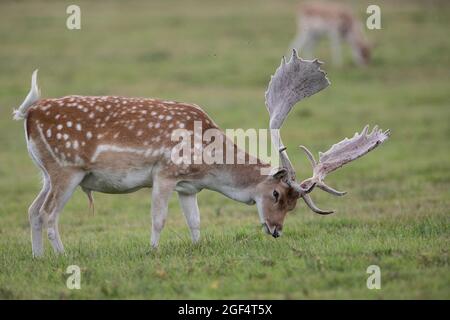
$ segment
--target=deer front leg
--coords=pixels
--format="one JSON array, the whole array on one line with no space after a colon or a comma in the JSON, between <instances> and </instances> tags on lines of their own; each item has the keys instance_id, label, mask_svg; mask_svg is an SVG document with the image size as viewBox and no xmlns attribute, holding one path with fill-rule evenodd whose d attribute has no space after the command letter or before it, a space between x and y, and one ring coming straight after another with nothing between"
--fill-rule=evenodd
<instances>
[{"instance_id":1,"label":"deer front leg","mask_svg":"<svg viewBox=\"0 0 450 320\"><path fill-rule=\"evenodd\" d=\"M296 37L292 42L290 46L290 50L295 49L302 53L303 56L307 58L311 58L313 49L314 47L314 35L307 29L305 29L301 31L299 29L298 33ZM290 51L288 55L289 57Z\"/></svg>"},{"instance_id":2,"label":"deer front leg","mask_svg":"<svg viewBox=\"0 0 450 320\"><path fill-rule=\"evenodd\" d=\"M334 30L329 33L329 37L331 46L332 60L334 65L337 66L341 66L342 64L342 54L341 41L341 37L338 30Z\"/></svg>"},{"instance_id":3,"label":"deer front leg","mask_svg":"<svg viewBox=\"0 0 450 320\"><path fill-rule=\"evenodd\" d=\"M190 229L192 240L195 244L199 241L200 237L200 215L198 206L197 201L197 194L188 194L178 193L179 201L188 225Z\"/></svg>"},{"instance_id":4,"label":"deer front leg","mask_svg":"<svg viewBox=\"0 0 450 320\"><path fill-rule=\"evenodd\" d=\"M169 180L161 178L156 178L153 184L152 197L151 211L152 221L151 244L152 248L156 249L158 246L161 232L164 226L167 216L169 199L174 189L174 183Z\"/></svg>"},{"instance_id":5,"label":"deer front leg","mask_svg":"<svg viewBox=\"0 0 450 320\"><path fill-rule=\"evenodd\" d=\"M304 44L305 38L301 32L299 30L295 37L291 42L288 48L288 50L289 54L292 50L293 49L299 50L300 51Z\"/></svg>"}]
</instances>

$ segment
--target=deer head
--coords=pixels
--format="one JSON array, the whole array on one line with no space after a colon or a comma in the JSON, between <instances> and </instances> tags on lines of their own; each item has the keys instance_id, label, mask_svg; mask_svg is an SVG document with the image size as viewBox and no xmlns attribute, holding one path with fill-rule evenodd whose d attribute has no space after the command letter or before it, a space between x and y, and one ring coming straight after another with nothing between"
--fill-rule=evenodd
<instances>
[{"instance_id":1,"label":"deer head","mask_svg":"<svg viewBox=\"0 0 450 320\"><path fill-rule=\"evenodd\" d=\"M264 216L264 224L267 232L275 237L279 236L286 213L294 208L298 198L302 198L310 209L316 213L326 215L334 212L329 210L321 210L314 203L309 194L317 187L335 196L343 196L345 192L338 191L327 185L324 181L326 175L348 163L366 154L388 139L390 132L381 130L376 126L369 134L367 125L360 133L356 133L352 139L347 138L334 145L327 151L319 154L319 161L317 161L311 152L305 146L299 146L306 154L312 166L313 172L312 177L300 182L296 181L296 173L287 153L287 148L283 145L280 134L280 130L285 119L295 104L301 100L314 94L327 87L330 83L325 74L320 68L321 63L317 60L310 61L299 58L294 49L289 63L283 57L281 64L272 77L266 92L266 106L270 116L270 124L272 144L279 150L281 168L264 181L264 185L273 189L273 194L266 196L266 199L270 198L276 204L282 200L282 205L267 205L268 200L261 202L260 206Z\"/></svg>"}]
</instances>

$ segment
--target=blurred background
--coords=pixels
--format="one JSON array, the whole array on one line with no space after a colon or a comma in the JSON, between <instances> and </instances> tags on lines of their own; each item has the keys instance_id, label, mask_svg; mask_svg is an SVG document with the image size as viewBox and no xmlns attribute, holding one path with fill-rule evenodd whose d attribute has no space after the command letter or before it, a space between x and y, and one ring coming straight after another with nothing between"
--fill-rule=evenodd
<instances>
[{"instance_id":1,"label":"blurred background","mask_svg":"<svg viewBox=\"0 0 450 320\"><path fill-rule=\"evenodd\" d=\"M175 197L171 200L169 216L158 253L149 253L150 194L147 189L128 195L96 195L96 215L90 215L84 194L78 190L60 217L61 236L68 252L65 257L54 257L47 246L47 256L41 261L32 261L27 209L40 189L40 178L27 153L22 123L12 121L11 110L21 104L28 91L32 70L39 68L39 83L44 99L72 94L141 96L193 102L202 106L221 128L267 128L268 115L264 105L264 92L270 78L297 31L296 15L299 2L287 0L170 1L12 1L2 0L0 6L0 298L276 298L450 298L449 247L450 126L449 49L450 3L446 1L376 1L381 9L381 30L362 30L373 47L371 64L362 68L353 64L348 46L343 46L343 65L332 66L329 42L322 41L315 52L332 83L330 87L295 107L283 128L283 138L299 176L304 179L310 175L310 166L297 146L303 143L315 152L325 151L329 146L371 123L392 130L392 138L377 151L326 178L331 186L349 191L349 196L337 199L317 191L313 196L320 207L338 209L336 214L327 218L315 216L300 203L286 221L284 236L276 241L263 235L259 228L256 208L233 202L216 193L202 192L199 199L202 221L203 242L197 247L190 244L188 231ZM82 290L70 291L65 286L65 269L70 263L82 266ZM381 265L383 290L367 290L365 269L372 264ZM66 9L72 3L81 7L81 30L68 30ZM367 7L372 1L341 1L351 7L356 17L365 24Z\"/></svg>"}]
</instances>

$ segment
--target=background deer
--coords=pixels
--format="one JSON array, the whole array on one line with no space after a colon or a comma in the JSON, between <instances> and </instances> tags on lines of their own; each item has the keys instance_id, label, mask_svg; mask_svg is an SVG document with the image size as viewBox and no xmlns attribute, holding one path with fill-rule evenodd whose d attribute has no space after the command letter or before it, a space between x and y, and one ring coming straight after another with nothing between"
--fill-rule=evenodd
<instances>
[{"instance_id":1,"label":"background deer","mask_svg":"<svg viewBox=\"0 0 450 320\"><path fill-rule=\"evenodd\" d=\"M144 98L73 96L54 99L41 99L37 84L37 71L33 72L30 91L23 104L13 113L16 120L25 119L25 133L29 154L43 174L43 188L29 209L33 256L43 255L42 230L47 227L47 234L55 252L60 253L64 251L58 230L58 216L78 185L86 192L92 204L92 191L107 193L129 193L145 187L152 187L152 203L151 210L152 222L151 245L156 248L166 219L170 194L176 191L194 242L198 242L200 235L200 217L196 194L204 188L219 192L232 199L248 204L256 204L261 222L266 232L277 238L281 234L286 213L296 207L297 199L302 198L313 211L324 215L332 212L319 209L313 203L309 195L315 186L335 195L345 194L327 186L323 181L327 174L347 163L365 154L386 140L389 134L375 128L369 135L366 126L362 133L340 142L324 153L320 154L318 163L309 151L303 147L313 166L313 176L301 182L295 181L295 172L289 160L278 131L292 107L299 101L327 87L329 83L317 60L311 61L299 59L294 49L290 62L286 63L284 59L271 80L266 95L266 105L270 115L270 127L272 131L272 141L279 151L282 167L273 169L271 175L262 175L261 170L270 166L260 160L250 163L248 153L244 164L175 164L171 159L171 151L177 142L171 140L172 130L183 129L192 134L194 121L201 121L203 132L211 128L219 128L198 105ZM232 150L234 158L238 150L235 144ZM198 147L204 147L208 144L203 139L203 145Z\"/></svg>"},{"instance_id":2,"label":"background deer","mask_svg":"<svg viewBox=\"0 0 450 320\"><path fill-rule=\"evenodd\" d=\"M308 3L300 6L298 13L297 32L296 36L290 45L290 49L295 48L299 50L303 56L308 57L312 56L314 48L323 37L327 37L331 43L332 62L336 65L342 65L342 42L346 43L350 46L353 58L356 64L361 65L367 65L370 61L370 46L363 34L362 30L363 26L353 14L350 8L342 4L330 3L322 3Z\"/></svg>"}]
</instances>

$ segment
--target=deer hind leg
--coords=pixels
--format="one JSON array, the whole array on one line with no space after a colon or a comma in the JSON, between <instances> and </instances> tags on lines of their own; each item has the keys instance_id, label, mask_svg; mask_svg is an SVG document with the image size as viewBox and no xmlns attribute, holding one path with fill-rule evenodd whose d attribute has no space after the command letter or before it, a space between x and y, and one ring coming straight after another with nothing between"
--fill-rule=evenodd
<instances>
[{"instance_id":1,"label":"deer hind leg","mask_svg":"<svg viewBox=\"0 0 450 320\"><path fill-rule=\"evenodd\" d=\"M32 251L33 257L38 257L42 256L44 252L43 248L42 229L44 223L44 219L40 214L40 209L42 206L46 197L50 190L50 183L49 178L45 171L43 173L43 185L42 189L39 194L33 202L29 208L28 212L31 232Z\"/></svg>"},{"instance_id":2,"label":"deer hind leg","mask_svg":"<svg viewBox=\"0 0 450 320\"><path fill-rule=\"evenodd\" d=\"M306 27L303 27L298 29L297 34L293 41L291 42L287 56L289 58L292 53L292 49L296 49L299 53L301 57L306 58L311 58L312 54L313 45L314 37L312 32Z\"/></svg>"},{"instance_id":3,"label":"deer hind leg","mask_svg":"<svg viewBox=\"0 0 450 320\"><path fill-rule=\"evenodd\" d=\"M84 172L68 170L62 170L59 167L59 170L52 175L50 172L50 189L40 210L40 215L45 218L46 222L48 239L49 239L55 253L64 253L64 247L59 236L58 221L59 215L77 187L84 177Z\"/></svg>"},{"instance_id":4,"label":"deer hind leg","mask_svg":"<svg viewBox=\"0 0 450 320\"><path fill-rule=\"evenodd\" d=\"M152 219L151 244L152 248L157 248L159 243L160 235L165 223L167 216L169 199L174 189L175 185L172 181L164 179L165 178L156 177L153 184L152 195L151 213Z\"/></svg>"},{"instance_id":5,"label":"deer hind leg","mask_svg":"<svg viewBox=\"0 0 450 320\"><path fill-rule=\"evenodd\" d=\"M197 201L197 194L188 194L178 193L179 201L188 225L190 229L192 240L195 244L199 241L200 237L200 215L198 206Z\"/></svg>"}]
</instances>

